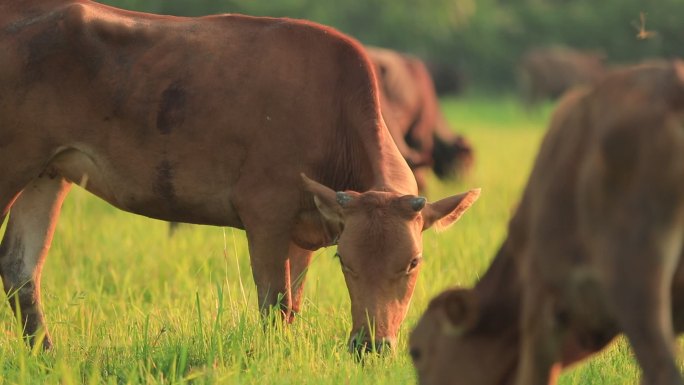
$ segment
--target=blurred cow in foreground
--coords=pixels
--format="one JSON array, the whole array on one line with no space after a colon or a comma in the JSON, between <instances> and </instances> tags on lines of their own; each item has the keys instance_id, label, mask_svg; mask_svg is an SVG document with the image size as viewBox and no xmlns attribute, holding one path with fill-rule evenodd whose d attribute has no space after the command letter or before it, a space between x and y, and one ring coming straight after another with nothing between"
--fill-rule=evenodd
<instances>
[{"instance_id":1,"label":"blurred cow in foreground","mask_svg":"<svg viewBox=\"0 0 684 385\"><path fill-rule=\"evenodd\" d=\"M508 236L485 274L473 289L455 289L444 292L433 300L411 335L410 350L422 385L531 385L554 384L560 370L604 348L619 332L627 335L643 372L643 385L683 384L675 356L674 334L684 331L684 114L684 62L653 62L613 73L591 90L576 90L563 99L553 117L519 207L509 224Z\"/></svg>"},{"instance_id":2,"label":"blurred cow in foreground","mask_svg":"<svg viewBox=\"0 0 684 385\"><path fill-rule=\"evenodd\" d=\"M524 100L529 106L546 99L555 99L571 88L577 86L593 84L604 76L605 72L604 61L604 55L596 52L586 52L563 47L535 48L525 53L520 60L518 71L519 83Z\"/></svg>"},{"instance_id":3,"label":"blurred cow in foreground","mask_svg":"<svg viewBox=\"0 0 684 385\"><path fill-rule=\"evenodd\" d=\"M441 111L432 79L424 63L418 58L391 50L366 46L366 50L374 64L380 91L381 110L386 123L401 153L407 160L415 174L420 190L425 190L425 170L430 167L441 178L464 174L473 163L473 149L463 136L454 134L450 129Z\"/></svg>"}]
</instances>

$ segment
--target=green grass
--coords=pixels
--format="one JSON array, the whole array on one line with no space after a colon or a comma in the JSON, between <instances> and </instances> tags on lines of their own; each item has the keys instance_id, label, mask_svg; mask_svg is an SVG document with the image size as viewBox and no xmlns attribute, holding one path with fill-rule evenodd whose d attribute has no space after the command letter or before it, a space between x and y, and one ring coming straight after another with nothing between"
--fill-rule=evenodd
<instances>
[{"instance_id":1,"label":"green grass","mask_svg":"<svg viewBox=\"0 0 684 385\"><path fill-rule=\"evenodd\" d=\"M349 297L333 249L316 252L308 277L304 312L294 325L284 328L277 325L264 332L258 314L244 233L238 230L186 225L169 240L166 223L124 213L75 188L65 203L53 246L43 273L43 303L56 347L51 353L31 352L17 336L17 326L8 306L0 307L0 384L178 384L182 383L271 384L413 384L416 379L406 351L407 335L432 296L453 285L472 285L487 267L505 232L506 223L521 193L542 136L551 106L527 114L514 99L505 97L490 100L480 97L444 101L445 111L454 128L466 134L476 147L477 163L471 175L465 180L447 183L429 180L430 196L432 200L481 186L482 198L455 226L439 234L428 230L424 241L426 261L404 326L396 355L370 358L361 366L346 351L346 341L350 326ZM620 339L606 352L562 376L561 384L611 384L636 383L638 372L627 345Z\"/></svg>"}]
</instances>

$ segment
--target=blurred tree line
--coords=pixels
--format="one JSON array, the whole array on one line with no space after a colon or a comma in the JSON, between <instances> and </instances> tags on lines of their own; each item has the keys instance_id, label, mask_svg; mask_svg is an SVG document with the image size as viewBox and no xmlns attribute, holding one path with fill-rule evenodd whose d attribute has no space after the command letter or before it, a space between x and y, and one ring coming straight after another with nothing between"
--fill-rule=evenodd
<instances>
[{"instance_id":1,"label":"blurred tree line","mask_svg":"<svg viewBox=\"0 0 684 385\"><path fill-rule=\"evenodd\" d=\"M684 24L681 19L684 14L684 0L101 0L106 3L122 8L156 13L193 16L217 13L239 13L264 16L283 16L308 19L334 27L357 38L366 44L377 45L414 53L428 60L446 65L462 74L469 84L490 89L508 88L514 85L516 64L523 51L535 46L566 45L582 49L602 51L612 63L629 63L652 57L684 57Z\"/></svg>"}]
</instances>

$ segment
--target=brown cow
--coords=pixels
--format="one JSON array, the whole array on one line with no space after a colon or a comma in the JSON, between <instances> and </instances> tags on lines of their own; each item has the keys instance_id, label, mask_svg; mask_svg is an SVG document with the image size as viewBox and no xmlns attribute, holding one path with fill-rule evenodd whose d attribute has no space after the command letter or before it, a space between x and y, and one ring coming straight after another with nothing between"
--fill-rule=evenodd
<instances>
[{"instance_id":1,"label":"brown cow","mask_svg":"<svg viewBox=\"0 0 684 385\"><path fill-rule=\"evenodd\" d=\"M304 21L230 15L190 18L151 15L120 10L85 0L27 0L0 2L0 219L11 213L0 251L0 270L6 291L18 302L28 337L47 332L40 305L40 277L62 202L72 182L81 183L89 191L122 210L164 220L245 228L261 310L280 305L287 320L301 307L302 279L314 250L337 243L352 304L353 331L352 346L362 347L374 336L378 346L393 341L406 312L420 267L422 231L432 225L449 226L476 198L477 190L430 204L417 195L415 178L393 143L381 117L373 68L359 43L331 29ZM367 335L368 319L374 324L375 335ZM42 345L50 347L50 339L45 333Z\"/></svg>"},{"instance_id":2,"label":"brown cow","mask_svg":"<svg viewBox=\"0 0 684 385\"><path fill-rule=\"evenodd\" d=\"M445 178L466 172L472 163L473 157L472 148L464 137L454 134L450 129L441 111L432 79L423 61L415 57L387 49L367 46L366 49L375 67L380 90L381 110L386 123L400 151L414 171L418 184L419 190L423 191L425 186L424 173L426 167L431 166L438 177Z\"/></svg>"},{"instance_id":3,"label":"brown cow","mask_svg":"<svg viewBox=\"0 0 684 385\"><path fill-rule=\"evenodd\" d=\"M588 51L581 51L563 47L550 47L533 49L525 53L520 60L518 71L519 81L524 100L529 105L537 103L544 99L557 98L573 87L593 84L602 78L605 73L604 60L605 56L600 53Z\"/></svg>"},{"instance_id":4,"label":"brown cow","mask_svg":"<svg viewBox=\"0 0 684 385\"><path fill-rule=\"evenodd\" d=\"M554 384L560 369L600 350L619 333L626 333L643 371L643 384L683 384L674 355L674 335L684 330L684 156L684 62L655 62L613 73L592 90L576 91L563 100L555 113L520 204L509 225L509 233L488 271L472 290L452 289L435 298L412 334L410 348L422 384L517 385Z\"/></svg>"}]
</instances>

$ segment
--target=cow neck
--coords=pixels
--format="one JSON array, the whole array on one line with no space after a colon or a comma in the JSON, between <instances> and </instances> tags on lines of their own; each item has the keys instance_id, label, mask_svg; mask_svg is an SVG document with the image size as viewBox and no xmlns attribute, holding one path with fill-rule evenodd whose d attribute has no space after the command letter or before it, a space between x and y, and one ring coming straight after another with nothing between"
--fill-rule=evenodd
<instances>
[{"instance_id":1,"label":"cow neck","mask_svg":"<svg viewBox=\"0 0 684 385\"><path fill-rule=\"evenodd\" d=\"M343 191L350 190L361 192L370 191L377 191L396 192L402 194L417 194L417 189L415 179L409 167L399 152L382 120L380 124L367 125L356 130L350 130L343 128L337 131L336 137L333 141L336 150L329 152L332 158L327 164L328 170L321 175L327 175L328 179L326 184L335 190Z\"/></svg>"},{"instance_id":2,"label":"cow neck","mask_svg":"<svg viewBox=\"0 0 684 385\"><path fill-rule=\"evenodd\" d=\"M337 81L337 87L342 90L355 90L355 92L346 92L335 104L339 118L328 143L328 158L319 174L325 179L329 179L328 183L321 182L336 190L349 190L364 192L369 190L395 192L402 194L417 194L417 187L415 178L393 140L381 114L377 80L374 75L374 68L362 47L356 42L350 41L343 55L345 67Z\"/></svg>"},{"instance_id":3,"label":"cow neck","mask_svg":"<svg viewBox=\"0 0 684 385\"><path fill-rule=\"evenodd\" d=\"M417 194L417 186L412 172L398 150L386 127L383 123L377 130L376 137L378 138L374 148L366 149L377 159L372 159L371 164L373 171L373 184L370 189L376 191L384 191L395 192L403 194ZM368 145L373 142L364 140L364 144Z\"/></svg>"},{"instance_id":4,"label":"cow neck","mask_svg":"<svg viewBox=\"0 0 684 385\"><path fill-rule=\"evenodd\" d=\"M348 129L343 124L336 130L332 131L331 136L325 140L325 155L311 178L336 191L344 191L349 190L358 192L375 191L395 192L405 194L415 194L416 188L412 173L396 148L383 124L376 127L366 126L366 132ZM293 233L293 241L304 249L313 250L322 247L336 244L342 230L338 224L327 221L318 211L310 194L306 193L301 196L301 208L297 226Z\"/></svg>"}]
</instances>

